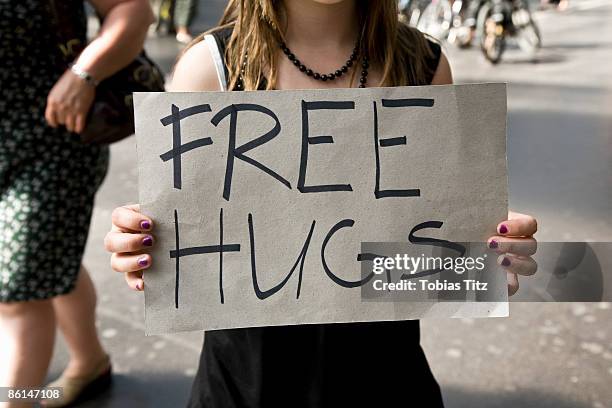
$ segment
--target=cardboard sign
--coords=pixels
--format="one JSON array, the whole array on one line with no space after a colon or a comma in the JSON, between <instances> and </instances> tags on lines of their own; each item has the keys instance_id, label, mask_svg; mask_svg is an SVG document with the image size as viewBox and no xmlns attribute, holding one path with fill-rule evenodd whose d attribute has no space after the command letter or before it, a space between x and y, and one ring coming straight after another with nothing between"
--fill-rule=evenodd
<instances>
[{"instance_id":1,"label":"cardboard sign","mask_svg":"<svg viewBox=\"0 0 612 408\"><path fill-rule=\"evenodd\" d=\"M432 316L479 317L507 315L507 302L363 302L361 264L368 259L360 253L362 242L406 242L415 232L445 242L482 242L495 233L496 225L507 217L506 138L506 89L504 84L478 84L474 85L288 91L172 93L136 93L134 98L138 152L140 201L143 212L154 219L156 238L152 266L145 274L146 327L149 334L183 331L278 325L413 319ZM506 291L505 274L498 272L497 291Z\"/></svg>"}]
</instances>

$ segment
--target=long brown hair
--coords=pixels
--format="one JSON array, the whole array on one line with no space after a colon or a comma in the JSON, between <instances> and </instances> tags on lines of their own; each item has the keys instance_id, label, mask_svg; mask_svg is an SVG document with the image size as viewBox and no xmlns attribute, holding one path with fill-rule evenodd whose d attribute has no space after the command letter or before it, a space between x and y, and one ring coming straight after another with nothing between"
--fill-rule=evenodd
<instances>
[{"instance_id":1,"label":"long brown hair","mask_svg":"<svg viewBox=\"0 0 612 408\"><path fill-rule=\"evenodd\" d=\"M232 32L226 47L225 59L229 73L229 89L234 89L240 76L245 90L258 90L264 80L266 89L275 88L278 46L284 40L280 20L282 0L229 0L218 27L212 29L208 33L232 27ZM433 54L423 34L398 20L397 0L356 0L359 24L362 28L359 55L360 60L366 55L371 63L382 69L382 78L379 86L427 85L427 78L431 76L425 60L433 58ZM193 41L201 41L206 32ZM356 78L354 69L351 83Z\"/></svg>"}]
</instances>

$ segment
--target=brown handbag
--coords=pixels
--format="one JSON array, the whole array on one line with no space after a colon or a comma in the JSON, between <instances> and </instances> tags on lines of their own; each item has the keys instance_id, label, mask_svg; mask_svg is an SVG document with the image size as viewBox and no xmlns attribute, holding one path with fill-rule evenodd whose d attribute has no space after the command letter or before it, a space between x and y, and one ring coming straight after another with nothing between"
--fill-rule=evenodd
<instances>
[{"instance_id":1,"label":"brown handbag","mask_svg":"<svg viewBox=\"0 0 612 408\"><path fill-rule=\"evenodd\" d=\"M143 50L135 60L125 67L108 78L100 82L96 88L96 96L88 114L85 129L80 135L83 142L87 144L108 144L116 142L134 134L134 117L132 92L164 92L164 77L162 71L146 54ZM63 69L67 69L85 47L74 19L75 14L73 1L50 0L52 28L56 30L57 45L65 59Z\"/></svg>"}]
</instances>

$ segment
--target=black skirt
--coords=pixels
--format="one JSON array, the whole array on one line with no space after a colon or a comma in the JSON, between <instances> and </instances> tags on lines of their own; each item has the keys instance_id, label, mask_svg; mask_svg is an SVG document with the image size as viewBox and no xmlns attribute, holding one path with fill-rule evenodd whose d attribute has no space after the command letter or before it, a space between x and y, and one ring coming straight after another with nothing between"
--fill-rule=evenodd
<instances>
[{"instance_id":1,"label":"black skirt","mask_svg":"<svg viewBox=\"0 0 612 408\"><path fill-rule=\"evenodd\" d=\"M225 408L242 407L346 407L350 406L393 407L443 407L440 389L431 372L419 342L420 334L418 321L289 326L211 331L206 333L198 371L192 389L189 407Z\"/></svg>"}]
</instances>

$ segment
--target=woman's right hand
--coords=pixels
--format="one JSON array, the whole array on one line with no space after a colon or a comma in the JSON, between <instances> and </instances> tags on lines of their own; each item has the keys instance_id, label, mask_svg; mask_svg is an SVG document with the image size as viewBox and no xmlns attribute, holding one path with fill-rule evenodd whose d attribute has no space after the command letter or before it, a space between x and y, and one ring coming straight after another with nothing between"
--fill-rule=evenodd
<instances>
[{"instance_id":1,"label":"woman's right hand","mask_svg":"<svg viewBox=\"0 0 612 408\"><path fill-rule=\"evenodd\" d=\"M111 254L111 266L115 271L124 273L128 286L134 290L142 291L144 287L143 271L151 266L152 260L151 255L144 252L154 244L154 238L152 234L153 223L150 218L140 213L140 206L136 204L115 208L112 214L112 229L107 234L104 241L105 247Z\"/></svg>"}]
</instances>

